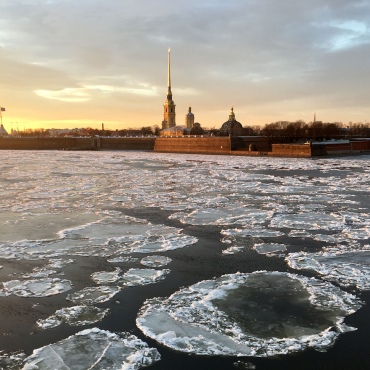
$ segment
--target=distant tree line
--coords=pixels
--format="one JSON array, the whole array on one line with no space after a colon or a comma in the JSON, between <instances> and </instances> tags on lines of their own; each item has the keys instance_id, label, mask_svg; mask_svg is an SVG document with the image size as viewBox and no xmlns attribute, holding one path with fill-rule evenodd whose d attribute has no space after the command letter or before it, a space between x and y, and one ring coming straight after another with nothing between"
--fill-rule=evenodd
<instances>
[{"instance_id":1,"label":"distant tree line","mask_svg":"<svg viewBox=\"0 0 370 370\"><path fill-rule=\"evenodd\" d=\"M81 136L85 137L98 136L110 137L119 136L148 136L159 135L159 126L154 126L152 127L149 126L141 128L133 129L132 128L119 130L114 130L94 129L90 127L85 128L63 129L32 129L16 130L12 130L12 135L23 137L52 137L60 136L58 137L73 136Z\"/></svg>"},{"instance_id":2,"label":"distant tree line","mask_svg":"<svg viewBox=\"0 0 370 370\"><path fill-rule=\"evenodd\" d=\"M243 126L243 135L255 136L259 135L269 137L271 142L293 142L309 140L341 139L359 137L370 137L370 123L351 123L347 126L337 122L332 123L319 121L307 123L301 120L298 120L293 122L285 121L279 121L266 124L262 129L255 126Z\"/></svg>"}]
</instances>

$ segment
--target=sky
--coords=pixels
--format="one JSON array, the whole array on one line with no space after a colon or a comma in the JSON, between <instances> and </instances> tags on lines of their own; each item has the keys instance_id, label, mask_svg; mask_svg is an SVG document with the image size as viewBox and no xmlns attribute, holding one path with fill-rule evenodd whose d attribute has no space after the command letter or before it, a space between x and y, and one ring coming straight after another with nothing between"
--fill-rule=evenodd
<instances>
[{"instance_id":1,"label":"sky","mask_svg":"<svg viewBox=\"0 0 370 370\"><path fill-rule=\"evenodd\" d=\"M282 120L293 121L301 119L310 123L315 113L318 120L326 122L370 122L370 0L362 0L164 0L0 0L0 106L5 108L2 119L6 129L90 127L94 128L117 129L161 125L167 89L167 49L171 47L171 78L173 98L176 105L176 125L184 125L189 105L197 121L205 128L218 128L227 120L232 106L237 120L245 126L254 126Z\"/></svg>"}]
</instances>

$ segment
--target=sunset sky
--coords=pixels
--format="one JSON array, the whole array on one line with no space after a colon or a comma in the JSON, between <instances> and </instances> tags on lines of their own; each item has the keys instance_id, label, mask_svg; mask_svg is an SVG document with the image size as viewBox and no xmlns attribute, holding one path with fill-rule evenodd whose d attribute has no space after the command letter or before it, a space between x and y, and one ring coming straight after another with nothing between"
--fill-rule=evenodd
<instances>
[{"instance_id":1,"label":"sunset sky","mask_svg":"<svg viewBox=\"0 0 370 370\"><path fill-rule=\"evenodd\" d=\"M280 120L299 120L312 121L315 112L319 121L370 122L370 1L366 0L164 0L0 0L0 106L7 108L3 115L3 123L6 129L91 127L100 128L102 123L108 129L161 125L167 86L167 48L171 48L171 74L173 98L176 105L177 125L182 125L190 104L196 120L204 127L219 127L227 119L232 105L238 121L245 125L259 125Z\"/></svg>"}]
</instances>

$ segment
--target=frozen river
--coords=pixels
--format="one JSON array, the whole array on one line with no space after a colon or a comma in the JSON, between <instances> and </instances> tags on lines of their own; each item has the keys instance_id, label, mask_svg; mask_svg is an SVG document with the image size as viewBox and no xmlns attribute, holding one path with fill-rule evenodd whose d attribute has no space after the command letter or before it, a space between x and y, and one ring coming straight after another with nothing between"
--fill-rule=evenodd
<instances>
[{"instance_id":1,"label":"frozen river","mask_svg":"<svg viewBox=\"0 0 370 370\"><path fill-rule=\"evenodd\" d=\"M213 369L351 369L366 368L370 354L369 323L370 285L370 156L314 159L290 159L117 152L0 151L0 369L138 369L146 367L164 370Z\"/></svg>"}]
</instances>

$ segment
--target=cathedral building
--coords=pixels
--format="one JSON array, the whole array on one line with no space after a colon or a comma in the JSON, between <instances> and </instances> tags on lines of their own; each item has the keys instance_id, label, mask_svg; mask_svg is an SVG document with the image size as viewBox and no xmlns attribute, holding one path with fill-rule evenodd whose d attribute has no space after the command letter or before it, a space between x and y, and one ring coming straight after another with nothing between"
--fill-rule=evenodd
<instances>
[{"instance_id":1,"label":"cathedral building","mask_svg":"<svg viewBox=\"0 0 370 370\"><path fill-rule=\"evenodd\" d=\"M232 106L228 121L224 122L220 130L221 135L225 135L238 136L242 135L243 128L241 123L236 120L234 110Z\"/></svg>"},{"instance_id":2,"label":"cathedral building","mask_svg":"<svg viewBox=\"0 0 370 370\"><path fill-rule=\"evenodd\" d=\"M165 137L177 137L186 135L190 135L194 128L198 135L198 131L203 133L199 123L194 123L195 117L191 110L191 107L189 106L188 112L185 116L185 125L176 125L176 112L175 110L176 106L172 98L171 82L170 53L170 49L168 49L168 84L167 97L165 102L163 106L164 109L162 125L162 129L159 134L160 136Z\"/></svg>"},{"instance_id":3,"label":"cathedral building","mask_svg":"<svg viewBox=\"0 0 370 370\"><path fill-rule=\"evenodd\" d=\"M170 63L170 49L168 49L168 85L167 98L164 104L164 118L162 122L162 129L166 129L177 126L176 125L176 117L175 108L176 106L172 98L171 84Z\"/></svg>"}]
</instances>

